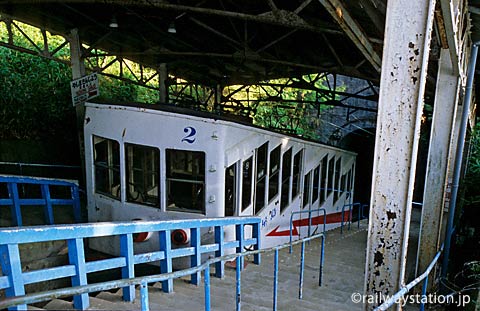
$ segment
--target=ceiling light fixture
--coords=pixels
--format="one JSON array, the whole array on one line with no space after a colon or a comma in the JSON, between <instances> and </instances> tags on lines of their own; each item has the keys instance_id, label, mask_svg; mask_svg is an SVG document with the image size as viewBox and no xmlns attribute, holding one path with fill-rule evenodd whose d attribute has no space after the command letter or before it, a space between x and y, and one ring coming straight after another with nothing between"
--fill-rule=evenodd
<instances>
[{"instance_id":1,"label":"ceiling light fixture","mask_svg":"<svg viewBox=\"0 0 480 311\"><path fill-rule=\"evenodd\" d=\"M167 31L168 31L168 33L176 34L175 33L177 32L175 26L174 22L170 23L170 24Z\"/></svg>"},{"instance_id":2,"label":"ceiling light fixture","mask_svg":"<svg viewBox=\"0 0 480 311\"><path fill-rule=\"evenodd\" d=\"M110 22L109 27L112 28L118 28L119 25L118 24L117 20L115 16L113 16Z\"/></svg>"}]
</instances>

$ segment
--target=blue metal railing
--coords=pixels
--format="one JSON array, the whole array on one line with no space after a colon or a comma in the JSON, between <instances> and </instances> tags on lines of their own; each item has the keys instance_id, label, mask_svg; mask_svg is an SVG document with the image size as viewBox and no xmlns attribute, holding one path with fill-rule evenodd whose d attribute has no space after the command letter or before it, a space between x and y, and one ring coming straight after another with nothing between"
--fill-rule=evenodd
<instances>
[{"instance_id":1,"label":"blue metal railing","mask_svg":"<svg viewBox=\"0 0 480 311\"><path fill-rule=\"evenodd\" d=\"M277 304L276 300L278 296L277 292L278 288L276 285L278 281L278 251L292 245L301 244L301 259L299 275L299 299L303 298L304 251L306 242L314 239L321 238L321 247L319 269L319 286L322 285L324 258L325 235L321 233L297 241L266 249L250 251L222 256L210 259L198 266L179 271L147 276L110 281L87 285L74 286L70 288L53 290L18 297L8 298L0 302L0 308L3 308L34 303L74 295L78 296L87 294L91 292L103 291L116 288L132 287L136 285L140 285L140 293L141 311L149 311L148 286L149 283L162 282L189 275L197 274L203 271L204 279L204 290L205 294L204 307L206 311L211 311L211 301L210 266L213 264L217 265L222 262L253 255L259 258L259 254L275 251L275 257L274 274L273 297L273 310L277 311ZM240 311L242 302L241 295L241 274L242 260L236 260L236 310Z\"/></svg>"},{"instance_id":2,"label":"blue metal railing","mask_svg":"<svg viewBox=\"0 0 480 311\"><path fill-rule=\"evenodd\" d=\"M341 214L341 234L343 234L343 230L345 218L345 208L348 208L349 213L348 220L348 229L349 231L351 227L352 217L352 209L353 207L358 205L360 208L360 203L354 203L352 204L346 204L342 207Z\"/></svg>"},{"instance_id":3,"label":"blue metal railing","mask_svg":"<svg viewBox=\"0 0 480 311\"><path fill-rule=\"evenodd\" d=\"M308 235L306 236L310 236L311 232L311 228L312 222L311 223L312 217L312 213L315 212L323 212L323 234L325 234L326 228L326 211L323 207L319 209L292 212L290 217L289 234L289 241L290 245L292 245L293 234L293 219L294 215L308 213L308 223L309 221L308 228ZM291 246L288 252L292 253L292 246Z\"/></svg>"},{"instance_id":4,"label":"blue metal railing","mask_svg":"<svg viewBox=\"0 0 480 311\"><path fill-rule=\"evenodd\" d=\"M73 212L74 218L77 223L81 222L81 215L78 182L69 180L63 180L44 178L14 176L0 176L0 184L6 184L8 191L8 198L0 198L0 206L11 206L12 226L22 226L23 224L21 212L21 206L32 205L43 205L46 224L54 224L53 205L71 205L73 208ZM18 186L21 185L39 185L41 192L41 198L24 198L20 197ZM50 190L52 186L59 187L65 187L70 189L70 198L67 199L63 198L52 198Z\"/></svg>"},{"instance_id":5,"label":"blue metal railing","mask_svg":"<svg viewBox=\"0 0 480 311\"><path fill-rule=\"evenodd\" d=\"M226 218L198 219L192 220L116 222L80 224L75 226L69 225L37 226L18 228L8 228L1 231L0 238L0 262L4 276L0 277L0 289L5 289L6 297L20 296L25 295L25 285L35 283L69 277L73 287L87 285L87 274L94 272L112 269L121 268L123 278L133 278L135 264L160 261L160 273L172 273L172 259L182 257L190 257L192 266L200 266L202 254L214 252L216 257L222 257L225 253L225 249L234 248L238 254L247 246L253 245L255 251L260 249L260 217L230 217ZM45 269L23 272L19 251L19 244L50 241L67 240L69 264ZM120 256L112 258L86 262L84 248L84 238L113 237L119 237L110 241L120 244ZM192 236L200 234L202 228L208 229L214 227L214 243L202 245L200 239L192 238L189 246L176 249L171 249L171 232L176 229L190 230ZM133 244L133 234L142 232L158 232L159 244L158 250L146 253L135 254ZM89 307L89 299L86 291L74 297L74 308L83 310ZM234 241L224 241L223 231L226 226L236 226L236 236ZM135 293L133 284L123 286L123 299L127 301L134 301ZM173 278L162 279L162 290L170 293L173 289ZM224 265L222 261L217 261L215 267L216 277L224 277ZM253 226L252 238L245 239L244 232L244 226ZM198 285L200 280L200 269L191 275L191 282ZM260 264L260 257L258 252L254 258L254 263ZM19 305L14 310L26 309L26 305Z\"/></svg>"},{"instance_id":6,"label":"blue metal railing","mask_svg":"<svg viewBox=\"0 0 480 311\"><path fill-rule=\"evenodd\" d=\"M428 276L440 257L440 256L443 251L444 245L442 244L441 248L436 255L430 264L427 268L425 272L406 285L402 288L397 293L392 296L378 307L373 310L376 311L385 311L399 301L406 294L414 287L418 284L423 280L422 291L422 298L427 296L426 295L428 283ZM420 299L420 310L423 311L426 299Z\"/></svg>"}]
</instances>

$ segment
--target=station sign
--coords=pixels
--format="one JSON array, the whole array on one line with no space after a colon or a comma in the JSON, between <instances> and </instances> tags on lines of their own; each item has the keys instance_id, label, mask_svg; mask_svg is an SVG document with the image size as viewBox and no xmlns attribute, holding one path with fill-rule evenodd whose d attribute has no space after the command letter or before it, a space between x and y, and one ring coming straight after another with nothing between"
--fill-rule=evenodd
<instances>
[{"instance_id":1,"label":"station sign","mask_svg":"<svg viewBox=\"0 0 480 311\"><path fill-rule=\"evenodd\" d=\"M72 102L74 106L85 102L86 101L99 95L99 82L97 74L94 73L87 76L71 81L71 88Z\"/></svg>"}]
</instances>

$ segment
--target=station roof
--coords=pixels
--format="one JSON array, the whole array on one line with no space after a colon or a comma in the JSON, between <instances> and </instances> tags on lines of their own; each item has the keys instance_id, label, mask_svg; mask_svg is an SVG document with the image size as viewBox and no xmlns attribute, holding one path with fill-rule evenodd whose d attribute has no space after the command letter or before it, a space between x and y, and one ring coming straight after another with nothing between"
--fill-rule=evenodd
<instances>
[{"instance_id":1,"label":"station roof","mask_svg":"<svg viewBox=\"0 0 480 311\"><path fill-rule=\"evenodd\" d=\"M54 34L68 35L72 29L77 28L82 42L153 68L157 68L160 63L167 63L169 72L178 77L205 85L226 84L247 84L279 77L291 77L309 73L328 72L375 81L379 81L387 0L245 0L241 1L229 0L114 0L18 1L0 1L0 13L48 30ZM480 18L479 14L472 14L473 18ZM111 27L113 21L118 27Z\"/></svg>"},{"instance_id":2,"label":"station roof","mask_svg":"<svg viewBox=\"0 0 480 311\"><path fill-rule=\"evenodd\" d=\"M331 72L374 80L379 79L386 0L363 0L345 1L341 9L336 8L337 0L268 0L264 1L252 0L237 1L233 0L195 1L189 0L91 1L0 1L0 12L16 19L46 29L55 34L67 35L73 29L77 27L81 41L113 54L156 68L161 63L167 63L169 72L176 76L207 85L222 84L246 84L271 78L286 77L309 73ZM344 23L344 30L335 20L335 16L349 22ZM118 28L109 27L113 20Z\"/></svg>"}]
</instances>

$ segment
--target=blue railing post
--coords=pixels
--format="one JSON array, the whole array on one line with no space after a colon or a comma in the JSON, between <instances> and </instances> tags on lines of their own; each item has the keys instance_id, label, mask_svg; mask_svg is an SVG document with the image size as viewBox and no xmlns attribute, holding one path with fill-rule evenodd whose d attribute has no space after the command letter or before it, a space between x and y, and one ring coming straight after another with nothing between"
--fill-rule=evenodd
<instances>
[{"instance_id":1,"label":"blue railing post","mask_svg":"<svg viewBox=\"0 0 480 311\"><path fill-rule=\"evenodd\" d=\"M272 310L275 311L277 310L277 303L278 283L278 248L275 249L274 262L274 275L273 294L273 306Z\"/></svg>"},{"instance_id":2,"label":"blue railing post","mask_svg":"<svg viewBox=\"0 0 480 311\"><path fill-rule=\"evenodd\" d=\"M310 237L311 233L311 226L312 222L311 219L312 221L311 212L311 207L309 207L308 216L308 231L307 236Z\"/></svg>"},{"instance_id":3,"label":"blue railing post","mask_svg":"<svg viewBox=\"0 0 480 311\"><path fill-rule=\"evenodd\" d=\"M50 224L50 225L54 224L54 219L52 205L51 201L49 185L47 184L42 184L41 187L42 196L45 201L44 210L45 220L46 224Z\"/></svg>"},{"instance_id":4,"label":"blue railing post","mask_svg":"<svg viewBox=\"0 0 480 311\"><path fill-rule=\"evenodd\" d=\"M14 226L22 226L22 217L21 213L19 200L18 187L17 183L13 182L11 182L7 184L7 185L10 198L12 201L11 211L13 223Z\"/></svg>"},{"instance_id":5,"label":"blue railing post","mask_svg":"<svg viewBox=\"0 0 480 311\"><path fill-rule=\"evenodd\" d=\"M200 250L201 242L201 238L200 229L198 228L191 228L190 230L190 234L191 246L194 247L194 255L191 256L191 267L193 267L201 265L201 254ZM191 283L198 286L201 279L201 272L199 271L197 272L192 274L191 277Z\"/></svg>"},{"instance_id":6,"label":"blue railing post","mask_svg":"<svg viewBox=\"0 0 480 311\"><path fill-rule=\"evenodd\" d=\"M349 224L348 228L350 231L352 209L353 204L347 204L342 207L341 220L341 234L343 234L343 229L345 217L344 216L345 212L345 208L348 207L349 214L348 221L349 219Z\"/></svg>"},{"instance_id":7,"label":"blue railing post","mask_svg":"<svg viewBox=\"0 0 480 311\"><path fill-rule=\"evenodd\" d=\"M73 239L68 239L68 250L69 260L70 264L74 265L76 274L71 277L72 286L87 285L87 278L85 261L84 244L82 238L77 238ZM73 301L75 309L80 310L86 310L89 306L89 298L88 293L83 293L85 294L75 295Z\"/></svg>"},{"instance_id":8,"label":"blue railing post","mask_svg":"<svg viewBox=\"0 0 480 311\"><path fill-rule=\"evenodd\" d=\"M240 225L236 225L236 239L238 242L238 246L236 250L237 253L239 253L243 252L244 246L244 225L242 224L238 224ZM240 260L241 268L243 270L244 263L243 262L244 258L242 257L240 257L236 259L239 260Z\"/></svg>"},{"instance_id":9,"label":"blue railing post","mask_svg":"<svg viewBox=\"0 0 480 311\"><path fill-rule=\"evenodd\" d=\"M134 258L133 239L132 234L124 234L120 236L120 255L125 258L126 263L124 267L122 267L122 278L132 278L135 276L134 269ZM123 301L133 302L135 299L135 289L134 284L123 288Z\"/></svg>"},{"instance_id":10,"label":"blue railing post","mask_svg":"<svg viewBox=\"0 0 480 311\"><path fill-rule=\"evenodd\" d=\"M173 271L172 269L171 242L170 230L159 231L160 251L163 251L164 257L160 262L160 267L161 273L169 273ZM162 282L162 291L169 293L173 291L173 279L169 279Z\"/></svg>"},{"instance_id":11,"label":"blue railing post","mask_svg":"<svg viewBox=\"0 0 480 311\"><path fill-rule=\"evenodd\" d=\"M204 274L204 288L205 294L204 292L205 300L205 311L210 311L211 304L210 300L211 296L210 291L210 265L208 265L205 267Z\"/></svg>"},{"instance_id":12,"label":"blue railing post","mask_svg":"<svg viewBox=\"0 0 480 311\"><path fill-rule=\"evenodd\" d=\"M22 275L22 270L19 251L18 244L9 244L5 245L0 245L0 253L1 259L0 261L3 275L8 276L10 284L10 288L6 288L6 296L11 297L25 295L24 281ZM27 310L26 304L8 308L10 310Z\"/></svg>"},{"instance_id":13,"label":"blue railing post","mask_svg":"<svg viewBox=\"0 0 480 311\"><path fill-rule=\"evenodd\" d=\"M290 242L289 253L291 254L293 250L292 242L293 238L293 218L294 212L292 212L290 217L289 228L289 244Z\"/></svg>"},{"instance_id":14,"label":"blue railing post","mask_svg":"<svg viewBox=\"0 0 480 311\"><path fill-rule=\"evenodd\" d=\"M237 259L236 262L236 311L240 311L241 309L241 265L240 262L242 261Z\"/></svg>"},{"instance_id":15,"label":"blue railing post","mask_svg":"<svg viewBox=\"0 0 480 311\"><path fill-rule=\"evenodd\" d=\"M424 280L422 288L422 296L420 300L420 311L424 311L424 297L426 297L426 295L428 284L428 274L427 274Z\"/></svg>"},{"instance_id":16,"label":"blue railing post","mask_svg":"<svg viewBox=\"0 0 480 311\"><path fill-rule=\"evenodd\" d=\"M324 257L325 239L325 235L322 235L321 238L321 250L320 259L319 276L319 286L322 286L323 271L324 263Z\"/></svg>"},{"instance_id":17,"label":"blue railing post","mask_svg":"<svg viewBox=\"0 0 480 311\"><path fill-rule=\"evenodd\" d=\"M71 188L71 194L73 202L73 206L74 216L75 222L79 223L82 222L81 212L80 199L79 192L79 188L77 185L73 185Z\"/></svg>"},{"instance_id":18,"label":"blue railing post","mask_svg":"<svg viewBox=\"0 0 480 311\"><path fill-rule=\"evenodd\" d=\"M141 306L141 310L144 311L149 311L149 304L148 289L148 285L146 282L142 282L140 285L140 292Z\"/></svg>"},{"instance_id":19,"label":"blue railing post","mask_svg":"<svg viewBox=\"0 0 480 311\"><path fill-rule=\"evenodd\" d=\"M302 241L301 246L301 253L300 266L300 270L299 289L299 299L301 299L303 298L303 294L304 272L304 257L305 243L306 242Z\"/></svg>"},{"instance_id":20,"label":"blue railing post","mask_svg":"<svg viewBox=\"0 0 480 311\"><path fill-rule=\"evenodd\" d=\"M256 243L254 246L254 250L260 250L261 248L261 230L260 223L255 223L253 226L252 233L252 237L256 239ZM261 261L261 257L260 253L254 255L254 261L253 259L254 264L260 265Z\"/></svg>"},{"instance_id":21,"label":"blue railing post","mask_svg":"<svg viewBox=\"0 0 480 311\"><path fill-rule=\"evenodd\" d=\"M216 257L220 257L224 255L224 232L223 227L219 226L215 226L214 231L215 238L215 242L218 246L218 250L214 253ZM225 271L224 266L224 262L222 261L218 261L220 262L215 263L215 276L218 278L223 278L224 276Z\"/></svg>"}]
</instances>

